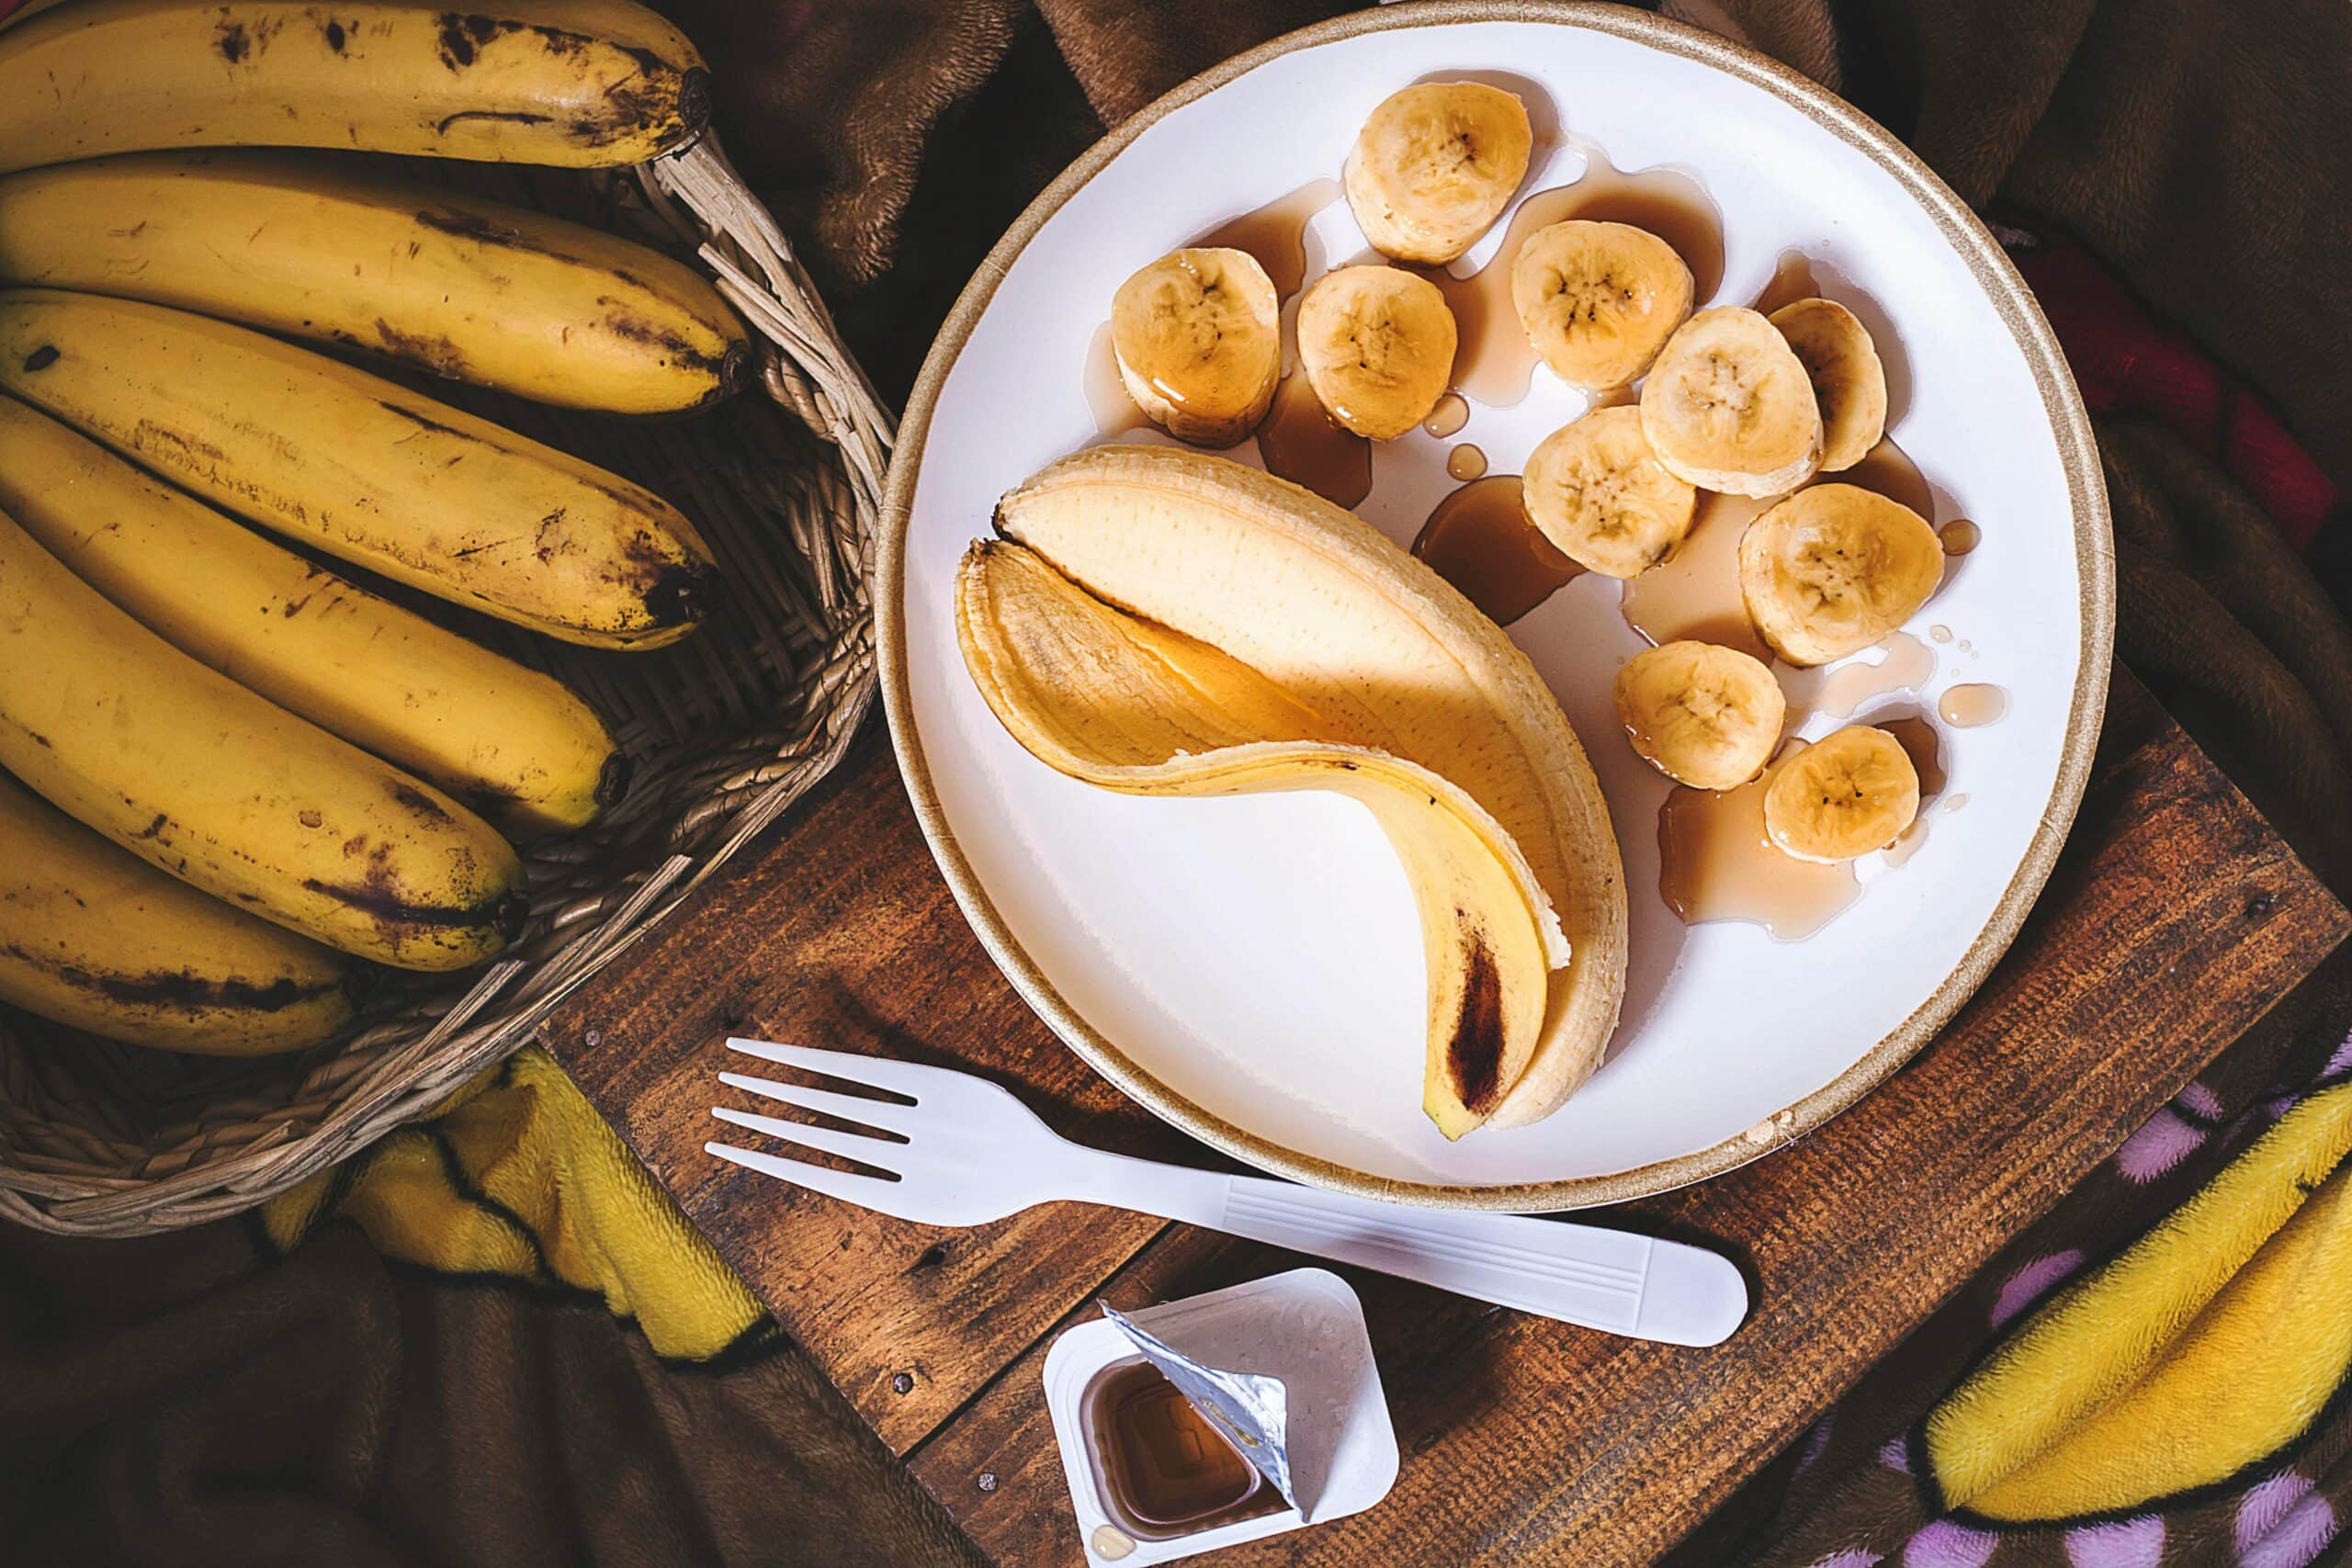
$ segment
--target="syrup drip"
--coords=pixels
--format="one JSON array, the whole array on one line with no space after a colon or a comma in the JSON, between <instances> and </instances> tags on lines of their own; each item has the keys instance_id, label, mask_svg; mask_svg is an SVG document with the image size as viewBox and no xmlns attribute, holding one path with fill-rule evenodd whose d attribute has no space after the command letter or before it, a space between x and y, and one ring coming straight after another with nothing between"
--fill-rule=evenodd
<instances>
[{"instance_id":1,"label":"syrup drip","mask_svg":"<svg viewBox=\"0 0 2352 1568\"><path fill-rule=\"evenodd\" d=\"M1895 842L1881 852L1887 867L1898 867L1907 863L1923 845L1928 829L1928 813L1948 782L1940 733L1922 714L1915 713L1904 716L1876 721L1876 727L1891 734L1904 746L1918 776L1920 799L1919 814Z\"/></svg>"},{"instance_id":2,"label":"syrup drip","mask_svg":"<svg viewBox=\"0 0 2352 1568\"><path fill-rule=\"evenodd\" d=\"M1299 290L1306 277L1308 264L1305 231L1315 216L1343 197L1340 181L1326 177L1314 180L1263 206L1219 224L1191 243L1193 247L1222 247L1243 250L1258 260L1273 284L1278 299L1285 299Z\"/></svg>"},{"instance_id":3,"label":"syrup drip","mask_svg":"<svg viewBox=\"0 0 2352 1568\"><path fill-rule=\"evenodd\" d=\"M1842 720L1880 697L1897 692L1918 693L1933 676L1936 667L1936 655L1924 642L1908 633L1896 632L1879 646L1885 657L1876 663L1849 662L1833 667L1795 670L1782 678L1791 710L1790 728L1798 728L1808 716Z\"/></svg>"},{"instance_id":4,"label":"syrup drip","mask_svg":"<svg viewBox=\"0 0 2352 1568\"><path fill-rule=\"evenodd\" d=\"M1304 372L1294 372L1279 385L1269 414L1257 432L1258 449L1268 471L1307 488L1343 507L1353 508L1368 495L1372 485L1371 442L1331 423Z\"/></svg>"},{"instance_id":5,"label":"syrup drip","mask_svg":"<svg viewBox=\"0 0 2352 1568\"><path fill-rule=\"evenodd\" d=\"M1781 852L1764 834L1762 802L1770 773L1730 791L1714 792L1675 786L1659 809L1660 897L1685 925L1731 919L1761 925L1776 941L1795 942L1808 938L1860 898L1862 889L1849 863L1825 864L1800 861ZM1803 742L1790 742L1781 761L1803 749Z\"/></svg>"},{"instance_id":6,"label":"syrup drip","mask_svg":"<svg viewBox=\"0 0 2352 1568\"><path fill-rule=\"evenodd\" d=\"M1977 547L1981 540L1981 529L1973 521L1959 519L1946 525L1939 530L1939 538L1946 555L1954 558L1966 556Z\"/></svg>"},{"instance_id":7,"label":"syrup drip","mask_svg":"<svg viewBox=\"0 0 2352 1568\"><path fill-rule=\"evenodd\" d=\"M1148 425L1150 421L1130 396L1124 384L1112 344L1112 328L1107 321L1098 328L1089 345L1083 378L1083 391L1094 421L1098 437L1112 438Z\"/></svg>"},{"instance_id":8,"label":"syrup drip","mask_svg":"<svg viewBox=\"0 0 2352 1568\"><path fill-rule=\"evenodd\" d=\"M1767 315L1800 299L1823 297L1810 257L1792 248L1781 252L1774 276L1754 301L1753 310Z\"/></svg>"},{"instance_id":9,"label":"syrup drip","mask_svg":"<svg viewBox=\"0 0 2352 1568\"><path fill-rule=\"evenodd\" d=\"M1430 435L1442 439L1453 436L1466 425L1470 412L1467 401L1457 393L1449 391L1442 397L1423 423L1423 428Z\"/></svg>"},{"instance_id":10,"label":"syrup drip","mask_svg":"<svg viewBox=\"0 0 2352 1568\"><path fill-rule=\"evenodd\" d=\"M1938 705L1938 713L1945 722L1958 728L1976 728L1996 722L2006 715L2008 696L2004 688L1990 684L1962 684L1947 689Z\"/></svg>"},{"instance_id":11,"label":"syrup drip","mask_svg":"<svg viewBox=\"0 0 2352 1568\"><path fill-rule=\"evenodd\" d=\"M1439 269L1427 274L1444 294L1456 321L1458 337L1453 386L1468 399L1489 407L1512 407L1526 397L1538 357L1517 317L1510 292L1510 271L1524 240L1538 230L1570 218L1621 222L1649 231L1668 242L1691 268L1698 302L1709 300L1721 283L1724 252L1720 214L1699 181L1669 168L1628 174L1613 167L1598 146L1572 137L1565 140L1583 152L1588 164L1574 183L1532 194L1517 209L1491 261L1467 278Z\"/></svg>"},{"instance_id":12,"label":"syrup drip","mask_svg":"<svg viewBox=\"0 0 2352 1568\"><path fill-rule=\"evenodd\" d=\"M1509 625L1540 604L1583 570L1527 522L1521 508L1520 475L1498 475L1476 479L1447 495L1431 513L1411 546L1412 552L1464 594L1476 607L1499 625Z\"/></svg>"},{"instance_id":13,"label":"syrup drip","mask_svg":"<svg viewBox=\"0 0 2352 1568\"><path fill-rule=\"evenodd\" d=\"M1458 481L1475 480L1484 475L1487 467L1487 460L1482 449L1472 444L1461 444L1453 448L1449 455L1446 467L1449 476Z\"/></svg>"},{"instance_id":14,"label":"syrup drip","mask_svg":"<svg viewBox=\"0 0 2352 1568\"><path fill-rule=\"evenodd\" d=\"M1847 483L1873 491L1903 504L1932 523L1936 510L1932 490L1919 468L1891 437L1884 437L1849 469L1820 475L1815 482Z\"/></svg>"}]
</instances>

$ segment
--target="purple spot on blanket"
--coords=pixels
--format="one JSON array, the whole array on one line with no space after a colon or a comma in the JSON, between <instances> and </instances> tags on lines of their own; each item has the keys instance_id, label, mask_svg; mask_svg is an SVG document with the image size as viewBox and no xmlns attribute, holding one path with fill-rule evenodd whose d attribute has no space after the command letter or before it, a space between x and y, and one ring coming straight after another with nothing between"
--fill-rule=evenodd
<instances>
[{"instance_id":1,"label":"purple spot on blanket","mask_svg":"<svg viewBox=\"0 0 2352 1568\"><path fill-rule=\"evenodd\" d=\"M1902 1568L1983 1568L1998 1546L1998 1538L1991 1533L1967 1529L1949 1520L1936 1520L1915 1534L1906 1545L1901 1560Z\"/></svg>"},{"instance_id":2,"label":"purple spot on blanket","mask_svg":"<svg viewBox=\"0 0 2352 1568\"><path fill-rule=\"evenodd\" d=\"M2166 1536L2165 1521L2157 1516L2142 1517L2068 1531L2063 1540L2071 1568L2156 1568L2163 1555Z\"/></svg>"},{"instance_id":3,"label":"purple spot on blanket","mask_svg":"<svg viewBox=\"0 0 2352 1568\"><path fill-rule=\"evenodd\" d=\"M2211 1089L2199 1082L2191 1082L2176 1097L2178 1103L2196 1115L2209 1121L2217 1121L2222 1117L2224 1108L2219 1097Z\"/></svg>"},{"instance_id":4,"label":"purple spot on blanket","mask_svg":"<svg viewBox=\"0 0 2352 1568\"><path fill-rule=\"evenodd\" d=\"M2327 1498L2312 1492L2312 1483L2298 1474L2275 1477L2254 1489L2240 1508L2233 1529L2244 1568L2301 1568L2313 1562L2335 1537L2339 1525ZM2256 1518L2257 1510L2267 1518Z\"/></svg>"},{"instance_id":5,"label":"purple spot on blanket","mask_svg":"<svg viewBox=\"0 0 2352 1568\"><path fill-rule=\"evenodd\" d=\"M1795 1465L1793 1473L1802 1473L1818 1461L1826 1448L1830 1438L1833 1416L1825 1416L1816 1422L1809 1432Z\"/></svg>"},{"instance_id":6,"label":"purple spot on blanket","mask_svg":"<svg viewBox=\"0 0 2352 1568\"><path fill-rule=\"evenodd\" d=\"M2293 1506L2312 1489L2313 1483L2302 1475L2290 1472L2268 1478L2249 1488L2239 1505L2233 1524L2233 1543L2241 1554L2282 1519Z\"/></svg>"},{"instance_id":7,"label":"purple spot on blanket","mask_svg":"<svg viewBox=\"0 0 2352 1568\"><path fill-rule=\"evenodd\" d=\"M2301 1096L2289 1093L2266 1101L2261 1108L2264 1114L2274 1121L2282 1118L2300 1102Z\"/></svg>"},{"instance_id":8,"label":"purple spot on blanket","mask_svg":"<svg viewBox=\"0 0 2352 1568\"><path fill-rule=\"evenodd\" d=\"M1878 1460L1882 1466L1895 1472L1907 1475L1912 1474L1906 1441L1903 1436L1897 1436L1883 1445L1878 1451Z\"/></svg>"},{"instance_id":9,"label":"purple spot on blanket","mask_svg":"<svg viewBox=\"0 0 2352 1568\"><path fill-rule=\"evenodd\" d=\"M1990 1324L1998 1329L2041 1298L2045 1292L2081 1266L2085 1255L2079 1249L2068 1249L2034 1259L2018 1269L2001 1287L1990 1311Z\"/></svg>"},{"instance_id":10,"label":"purple spot on blanket","mask_svg":"<svg viewBox=\"0 0 2352 1568\"><path fill-rule=\"evenodd\" d=\"M2152 1182L2177 1166L2204 1143L2207 1134L2168 1107L2160 1109L2129 1137L2114 1156L2119 1172L2136 1185Z\"/></svg>"}]
</instances>

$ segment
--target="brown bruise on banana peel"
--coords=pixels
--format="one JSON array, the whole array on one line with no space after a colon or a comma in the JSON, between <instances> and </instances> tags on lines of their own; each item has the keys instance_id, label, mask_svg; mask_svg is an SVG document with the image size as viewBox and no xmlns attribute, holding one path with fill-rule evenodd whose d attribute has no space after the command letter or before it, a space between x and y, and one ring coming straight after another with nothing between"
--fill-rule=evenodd
<instances>
[{"instance_id":1,"label":"brown bruise on banana peel","mask_svg":"<svg viewBox=\"0 0 2352 1568\"><path fill-rule=\"evenodd\" d=\"M346 977L338 977L305 984L287 976L264 984L234 976L209 978L187 972L157 970L133 974L96 970L74 962L32 952L13 942L0 945L0 953L51 977L61 985L120 1006L152 1009L185 1016L192 1022L216 1012L276 1013L338 995L348 996L352 987Z\"/></svg>"},{"instance_id":2,"label":"brown bruise on banana peel","mask_svg":"<svg viewBox=\"0 0 2352 1568\"><path fill-rule=\"evenodd\" d=\"M447 12L437 16L435 43L440 64L456 74L472 68L489 48L514 44L537 48L550 57L581 65L608 56L626 60L634 68L601 87L601 99L566 117L514 111L471 110L464 118L516 119L530 123L560 123L567 139L586 148L600 148L650 134L656 140L655 155L672 152L699 134L707 121L711 107L708 72L700 65L681 66L649 50L547 25L477 13Z\"/></svg>"},{"instance_id":3,"label":"brown bruise on banana peel","mask_svg":"<svg viewBox=\"0 0 2352 1568\"><path fill-rule=\"evenodd\" d=\"M1460 910L1470 959L1460 1006L1444 1057L1453 1092L1465 1109L1481 1121L1489 1116L1501 1100L1500 1071L1506 1050L1502 982L1494 955L1464 911Z\"/></svg>"}]
</instances>

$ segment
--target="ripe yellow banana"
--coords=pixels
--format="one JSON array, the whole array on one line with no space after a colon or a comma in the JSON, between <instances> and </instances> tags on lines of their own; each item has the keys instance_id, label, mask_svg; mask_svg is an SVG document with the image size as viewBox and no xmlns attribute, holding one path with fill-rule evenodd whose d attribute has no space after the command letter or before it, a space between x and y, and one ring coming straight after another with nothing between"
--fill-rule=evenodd
<instances>
[{"instance_id":1,"label":"ripe yellow banana","mask_svg":"<svg viewBox=\"0 0 2352 1568\"><path fill-rule=\"evenodd\" d=\"M1471 81L1408 86L1385 99L1367 118L1345 163L1342 185L1352 213L1373 247L1396 260L1443 265L1467 251L1499 216L1524 176L1532 146L1532 126L1523 101L1510 92Z\"/></svg>"},{"instance_id":2,"label":"ripe yellow banana","mask_svg":"<svg viewBox=\"0 0 2352 1568\"><path fill-rule=\"evenodd\" d=\"M1659 645L1634 656L1620 671L1614 686L1618 714L1635 752L1668 776L1694 788L1721 791L1744 785L1762 771L1779 742L1785 717L1785 697L1767 667L1743 651L1697 641L1682 640Z\"/></svg>"},{"instance_id":3,"label":"ripe yellow banana","mask_svg":"<svg viewBox=\"0 0 2352 1568\"><path fill-rule=\"evenodd\" d=\"M46 289L0 290L0 391L11 392L223 508L424 591L566 640L603 647L658 647L685 635L700 618L716 575L707 548L677 511L637 484L382 378L246 329L154 305Z\"/></svg>"},{"instance_id":4,"label":"ripe yellow banana","mask_svg":"<svg viewBox=\"0 0 2352 1568\"><path fill-rule=\"evenodd\" d=\"M1159 258L1126 278L1114 296L1111 326L1114 353L1128 393L1147 415L1179 438L1204 446L1229 446L1246 438L1268 412L1281 375L1279 300L1271 279L1255 257L1238 249L1210 247L1180 250Z\"/></svg>"},{"instance_id":5,"label":"ripe yellow banana","mask_svg":"<svg viewBox=\"0 0 2352 1568\"><path fill-rule=\"evenodd\" d=\"M1899 740L1885 729L1852 725L1803 749L1775 768L1764 793L1763 814L1767 837L1785 854L1808 862L1833 863L1849 860L1892 844L1917 819L1920 786L1914 763Z\"/></svg>"},{"instance_id":6,"label":"ripe yellow banana","mask_svg":"<svg viewBox=\"0 0 2352 1568\"><path fill-rule=\"evenodd\" d=\"M565 831L586 824L627 785L627 765L596 714L559 681L510 661L284 548L162 483L54 420L13 399L0 395L0 513L6 513L78 576L182 651L338 736L423 776L488 814L540 831Z\"/></svg>"},{"instance_id":7,"label":"ripe yellow banana","mask_svg":"<svg viewBox=\"0 0 2352 1568\"><path fill-rule=\"evenodd\" d=\"M1883 437L1888 399L1883 363L1866 327L1848 308L1834 301L1814 298L1792 301L1771 313L1770 319L1804 366L1814 389L1824 428L1824 450L1819 468L1825 472L1840 472L1856 465Z\"/></svg>"},{"instance_id":8,"label":"ripe yellow banana","mask_svg":"<svg viewBox=\"0 0 2352 1568\"><path fill-rule=\"evenodd\" d=\"M1548 903L1510 837L1455 784L1385 752L1317 739L1320 720L1257 671L1212 648L1101 603L1023 547L983 540L968 550L958 580L957 625L968 668L991 709L1031 753L1064 773L1103 787L1143 795L1209 795L1324 789L1356 798L1374 814L1404 864L1420 913L1429 981L1426 1110L1450 1137L1474 1127L1522 1072L1544 1021L1549 972L1570 955Z\"/></svg>"},{"instance_id":9,"label":"ripe yellow banana","mask_svg":"<svg viewBox=\"0 0 2352 1568\"><path fill-rule=\"evenodd\" d=\"M1737 572L1745 605L1760 636L1786 660L1798 665L1821 665L1874 645L1891 634L1921 607L1940 583L1945 560L1939 537L1926 520L1902 503L1854 485L1822 482L1801 491L1755 519L1739 540Z\"/></svg>"},{"instance_id":10,"label":"ripe yellow banana","mask_svg":"<svg viewBox=\"0 0 2352 1568\"><path fill-rule=\"evenodd\" d=\"M0 998L56 1022L128 1043L187 1052L243 1055L300 1049L327 1039L352 1018L345 958L315 943L235 909L174 879L65 816L4 774L0 777Z\"/></svg>"},{"instance_id":11,"label":"ripe yellow banana","mask_svg":"<svg viewBox=\"0 0 2352 1568\"><path fill-rule=\"evenodd\" d=\"M752 366L745 331L712 287L686 265L642 245L534 211L365 173L317 153L227 150L135 154L28 171L0 179L0 281L148 300L304 338L360 347L436 375L512 391L545 402L631 413L684 411L718 399L741 383Z\"/></svg>"},{"instance_id":12,"label":"ripe yellow banana","mask_svg":"<svg viewBox=\"0 0 2352 1568\"><path fill-rule=\"evenodd\" d=\"M525 909L515 854L485 822L444 795L271 704L168 645L75 576L15 523L0 515L0 764L54 805L182 880L331 946L400 967L441 971L481 962L503 947Z\"/></svg>"},{"instance_id":13,"label":"ripe yellow banana","mask_svg":"<svg viewBox=\"0 0 2352 1568\"><path fill-rule=\"evenodd\" d=\"M1514 309L1539 357L1569 385L1590 391L1609 390L1627 384L1644 374L1692 310L1695 284L1690 266L1663 239L1644 230L1622 223L1577 220L1551 224L1522 242L1509 276Z\"/></svg>"},{"instance_id":14,"label":"ripe yellow banana","mask_svg":"<svg viewBox=\"0 0 2352 1568\"><path fill-rule=\"evenodd\" d=\"M1718 307L1698 312L1675 332L1651 367L1638 402L1645 432L1661 464L1696 488L1759 498L1790 491L1815 473L1823 453L1822 418L1804 367L1767 317L1743 307Z\"/></svg>"},{"instance_id":15,"label":"ripe yellow banana","mask_svg":"<svg viewBox=\"0 0 2352 1568\"><path fill-rule=\"evenodd\" d=\"M1543 1023L1525 1069L1510 1083L1476 1061L1431 1077L1429 1104L1450 1135L1477 1122L1510 1127L1547 1115L1590 1073L1615 1025L1624 983L1627 919L1623 878L1606 805L1576 735L1531 664L1500 630L1431 570L1350 513L1299 487L1225 460L1173 447L1103 446L1056 462L1001 499L995 523L1001 537L1032 549L1089 595L1247 666L1321 725L1314 733L1274 736L1384 752L1453 784L1493 819L1523 856L1570 942L1570 963L1550 974ZM1471 1098L1490 1075L1499 1099L1482 1106Z\"/></svg>"},{"instance_id":16,"label":"ripe yellow banana","mask_svg":"<svg viewBox=\"0 0 2352 1568\"><path fill-rule=\"evenodd\" d=\"M1319 401L1335 423L1372 440L1390 440L1410 432L1426 419L1450 383L1457 340L1456 323L1442 292L1426 278L1393 266L1356 265L1328 273L1309 289L1301 303L1295 326L1300 365Z\"/></svg>"},{"instance_id":17,"label":"ripe yellow banana","mask_svg":"<svg viewBox=\"0 0 2352 1568\"><path fill-rule=\"evenodd\" d=\"M1658 462L1643 432L1638 410L1622 405L1589 412L1541 442L1525 463L1521 485L1525 514L1555 547L1587 569L1619 579L1633 578L1668 557L1689 533L1695 513L1696 491Z\"/></svg>"},{"instance_id":18,"label":"ripe yellow banana","mask_svg":"<svg viewBox=\"0 0 2352 1568\"><path fill-rule=\"evenodd\" d=\"M489 12L463 12L398 0L355 0L330 6L292 0L79 0L26 19L0 33L0 173L136 150L195 146L309 146L578 167L615 166L642 162L681 146L701 131L709 113L708 74L692 44L664 18L629 0L502 0Z\"/></svg>"}]
</instances>

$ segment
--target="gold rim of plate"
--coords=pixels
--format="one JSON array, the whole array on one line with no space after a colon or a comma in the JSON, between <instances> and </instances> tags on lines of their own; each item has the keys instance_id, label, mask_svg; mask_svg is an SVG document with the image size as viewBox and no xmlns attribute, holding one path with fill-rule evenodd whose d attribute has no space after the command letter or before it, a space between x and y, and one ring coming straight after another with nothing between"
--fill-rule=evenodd
<instances>
[{"instance_id":1,"label":"gold rim of plate","mask_svg":"<svg viewBox=\"0 0 2352 1568\"><path fill-rule=\"evenodd\" d=\"M1419 0L1339 17L1273 39L1182 85L1121 124L1069 167L1021 215L967 284L931 349L907 406L883 506L874 593L882 688L892 742L922 829L960 907L993 960L1055 1033L1130 1098L1205 1143L1283 1177L1351 1193L1422 1206L1529 1213L1589 1207L1650 1196L1725 1173L1814 1131L1862 1097L1917 1053L1972 995L2013 939L2049 874L2080 804L2106 704L2115 615L2110 523L2102 471L2080 394L2040 307L1992 235L1964 202L1893 135L1826 90L1768 57L1713 34L1622 6L1566 0ZM904 541L933 412L943 385L1002 279L1040 227L1158 119L1283 54L1372 32L1491 20L1563 26L1628 39L1661 52L1694 60L1772 94L1883 168L1932 220L1985 291L2026 360L2039 388L2066 477L2080 580L2080 660L2058 772L2039 827L2005 893L1959 963L1924 1003L1834 1080L1737 1135L1689 1154L1609 1174L1541 1182L1463 1186L1387 1179L1292 1150L1235 1126L1164 1086L1080 1016L1059 994L1016 940L972 872L944 818L912 719L903 629Z\"/></svg>"}]
</instances>

